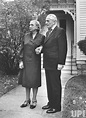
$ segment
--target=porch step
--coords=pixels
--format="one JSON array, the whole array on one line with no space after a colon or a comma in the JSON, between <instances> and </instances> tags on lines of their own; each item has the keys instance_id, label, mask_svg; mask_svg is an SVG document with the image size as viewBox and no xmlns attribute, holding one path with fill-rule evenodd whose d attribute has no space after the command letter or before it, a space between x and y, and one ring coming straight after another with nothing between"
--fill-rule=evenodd
<instances>
[{"instance_id":1,"label":"porch step","mask_svg":"<svg viewBox=\"0 0 86 118\"><path fill-rule=\"evenodd\" d=\"M64 68L62 69L62 73L71 74L72 74L76 75L77 73L76 59L75 58L71 59L71 57L67 57L66 60L66 62ZM41 69L43 69L43 55L41 55Z\"/></svg>"},{"instance_id":2,"label":"porch step","mask_svg":"<svg viewBox=\"0 0 86 118\"><path fill-rule=\"evenodd\" d=\"M71 65L73 66L69 65L65 65L63 69L69 70L73 69L71 70L77 70L76 65Z\"/></svg>"},{"instance_id":3,"label":"porch step","mask_svg":"<svg viewBox=\"0 0 86 118\"><path fill-rule=\"evenodd\" d=\"M66 61L64 68L62 69L62 73L73 74L75 74L73 75L77 74L77 72L76 59L74 58L68 57L67 56Z\"/></svg>"},{"instance_id":4,"label":"porch step","mask_svg":"<svg viewBox=\"0 0 86 118\"><path fill-rule=\"evenodd\" d=\"M62 74L66 74L73 75L77 75L77 71L73 71L72 69L72 71L68 70L62 70Z\"/></svg>"}]
</instances>

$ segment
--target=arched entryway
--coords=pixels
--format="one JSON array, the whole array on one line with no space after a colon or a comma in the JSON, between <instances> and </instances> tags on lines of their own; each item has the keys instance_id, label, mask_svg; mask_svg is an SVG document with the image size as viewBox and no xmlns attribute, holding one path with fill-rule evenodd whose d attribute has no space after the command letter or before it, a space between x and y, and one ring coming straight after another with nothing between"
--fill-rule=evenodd
<instances>
[{"instance_id":1,"label":"arched entryway","mask_svg":"<svg viewBox=\"0 0 86 118\"><path fill-rule=\"evenodd\" d=\"M58 22L58 24L59 26L65 29L67 37L68 49L67 56L70 57L71 57L73 53L72 54L73 50L72 52L73 48L74 40L74 21L72 15L71 17L71 13L70 15L66 10L66 12L63 10L57 10L55 11L50 11L50 13L53 13L57 16L59 24Z\"/></svg>"},{"instance_id":2,"label":"arched entryway","mask_svg":"<svg viewBox=\"0 0 86 118\"><path fill-rule=\"evenodd\" d=\"M68 49L67 54L66 65L64 69L66 73L75 74L77 73L76 65L75 61L74 52L74 48L75 38L74 40L75 36L75 32L74 34L75 30L74 32L75 28L75 21L74 17L72 13L66 10L57 10L53 11L50 11L50 13L52 13L56 15L58 19L58 26L59 26L65 29L67 37L67 45Z\"/></svg>"}]
</instances>

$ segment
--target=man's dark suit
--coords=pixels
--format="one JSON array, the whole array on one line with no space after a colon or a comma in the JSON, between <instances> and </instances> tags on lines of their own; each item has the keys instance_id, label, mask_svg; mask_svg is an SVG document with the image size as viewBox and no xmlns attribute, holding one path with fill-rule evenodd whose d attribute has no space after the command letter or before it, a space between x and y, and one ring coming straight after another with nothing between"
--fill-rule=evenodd
<instances>
[{"instance_id":1,"label":"man's dark suit","mask_svg":"<svg viewBox=\"0 0 86 118\"><path fill-rule=\"evenodd\" d=\"M60 81L61 70L57 70L58 64L64 65L65 63L66 56L67 52L67 45L66 34L64 30L65 29L60 28L56 26L49 36L48 38L47 35L44 42L43 53L43 66L45 69L46 76L47 90L48 94L49 106L52 108L56 108L54 109L60 110L61 108L61 79Z\"/></svg>"}]
</instances>

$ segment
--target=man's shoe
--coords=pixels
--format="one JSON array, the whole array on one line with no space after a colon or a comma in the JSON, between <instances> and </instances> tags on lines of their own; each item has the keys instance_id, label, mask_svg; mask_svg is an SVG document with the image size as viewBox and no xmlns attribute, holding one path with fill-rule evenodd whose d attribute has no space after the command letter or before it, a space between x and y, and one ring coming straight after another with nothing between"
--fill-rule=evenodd
<instances>
[{"instance_id":1,"label":"man's shoe","mask_svg":"<svg viewBox=\"0 0 86 118\"><path fill-rule=\"evenodd\" d=\"M62 111L57 109L51 108L45 112L48 113L54 113Z\"/></svg>"},{"instance_id":2,"label":"man's shoe","mask_svg":"<svg viewBox=\"0 0 86 118\"><path fill-rule=\"evenodd\" d=\"M44 106L43 105L42 109L45 110L50 108L50 106L48 104Z\"/></svg>"}]
</instances>

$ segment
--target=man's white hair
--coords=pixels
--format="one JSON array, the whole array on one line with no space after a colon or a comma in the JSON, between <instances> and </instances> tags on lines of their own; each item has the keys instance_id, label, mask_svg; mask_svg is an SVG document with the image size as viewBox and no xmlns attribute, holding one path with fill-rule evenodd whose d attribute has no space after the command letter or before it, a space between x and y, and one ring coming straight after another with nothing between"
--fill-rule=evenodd
<instances>
[{"instance_id":1,"label":"man's white hair","mask_svg":"<svg viewBox=\"0 0 86 118\"><path fill-rule=\"evenodd\" d=\"M49 19L57 21L57 18L55 14L51 14L47 15L46 19L49 18Z\"/></svg>"}]
</instances>

